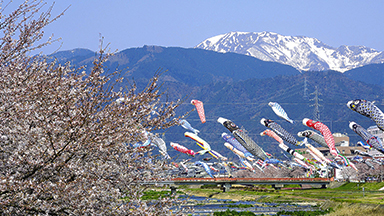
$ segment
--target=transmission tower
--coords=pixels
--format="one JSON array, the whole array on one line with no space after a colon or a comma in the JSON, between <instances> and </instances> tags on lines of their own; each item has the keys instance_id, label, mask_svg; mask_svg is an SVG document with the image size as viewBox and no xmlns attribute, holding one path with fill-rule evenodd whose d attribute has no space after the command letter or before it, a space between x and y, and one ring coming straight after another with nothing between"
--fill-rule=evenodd
<instances>
[{"instance_id":1,"label":"transmission tower","mask_svg":"<svg viewBox=\"0 0 384 216\"><path fill-rule=\"evenodd\" d=\"M303 98L306 99L308 98L308 95L307 90L308 92L307 83L307 79L308 78L304 77L304 89Z\"/></svg>"},{"instance_id":2,"label":"transmission tower","mask_svg":"<svg viewBox=\"0 0 384 216\"><path fill-rule=\"evenodd\" d=\"M314 98L310 99L310 101L314 101L314 104L310 105L311 107L314 106L314 110L313 114L314 118L312 118L316 121L320 121L320 114L319 107L322 105L318 104L320 103L318 102L323 100L319 98L319 95L321 95L321 92L320 94L316 85L315 87L315 92L314 92L309 95L314 95Z\"/></svg>"}]
</instances>

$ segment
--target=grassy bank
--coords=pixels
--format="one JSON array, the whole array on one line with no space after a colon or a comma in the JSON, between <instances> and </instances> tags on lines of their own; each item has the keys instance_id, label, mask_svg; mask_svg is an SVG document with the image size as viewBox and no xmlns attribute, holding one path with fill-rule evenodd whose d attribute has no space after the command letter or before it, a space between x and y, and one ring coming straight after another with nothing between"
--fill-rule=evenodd
<instances>
[{"instance_id":1,"label":"grassy bank","mask_svg":"<svg viewBox=\"0 0 384 216\"><path fill-rule=\"evenodd\" d=\"M299 189L299 186L290 186L290 188L284 188L281 190L276 190L272 188L264 186L246 187L238 186L233 186L229 192L223 192L219 187L192 188L184 187L178 188L187 194L191 195L222 199L230 199L236 201L243 200L273 203L310 204L320 206L322 210L332 209L332 212L326 215L351 215L355 216L362 215L366 216L373 215L384 215L384 191L379 191L379 189L384 187L384 182L380 183L346 183L337 188L319 189Z\"/></svg>"}]
</instances>

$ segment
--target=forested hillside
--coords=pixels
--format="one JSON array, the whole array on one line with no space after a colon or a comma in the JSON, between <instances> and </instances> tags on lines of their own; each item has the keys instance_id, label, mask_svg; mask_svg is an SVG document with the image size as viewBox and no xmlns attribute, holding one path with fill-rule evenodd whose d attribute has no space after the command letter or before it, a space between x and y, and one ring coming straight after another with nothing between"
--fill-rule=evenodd
<instances>
[{"instance_id":1,"label":"forested hillside","mask_svg":"<svg viewBox=\"0 0 384 216\"><path fill-rule=\"evenodd\" d=\"M326 72L310 72L293 76L280 76L264 79L252 79L236 82L218 82L198 88L187 86L178 89L179 83L166 82L163 87L167 86L169 93L178 92L178 96L185 94L191 94L179 111L185 111L195 107L189 103L191 98L203 101L207 120L205 124L200 123L197 112L193 112L186 118L193 126L201 131L200 136L207 141L217 150L232 154L223 145L223 141L220 136L222 132L229 132L215 120L219 117L228 118L248 131L249 135L269 153L280 153L275 141L268 137L261 137L259 133L268 128L260 124L260 118L266 118L274 120L298 139L297 132L309 129L301 123L303 118L314 118L315 87L318 91L320 120L328 126L333 133L341 133L349 135L353 145L361 139L348 127L349 121L355 121L367 128L375 123L368 118L360 115L347 108L346 103L350 100L361 98L376 102L377 106L383 109L382 101L384 88L368 85L362 82L354 81L339 72L330 71ZM199 148L192 140L183 137L184 129L180 127L171 129L164 134L167 141L180 142L191 148ZM267 104L272 101L278 102L295 122L291 124L279 118ZM307 97L304 97L305 79L307 88Z\"/></svg>"},{"instance_id":2,"label":"forested hillside","mask_svg":"<svg viewBox=\"0 0 384 216\"><path fill-rule=\"evenodd\" d=\"M196 111L192 111L186 119L196 128L201 131L200 136L211 144L212 148L225 155L233 155L230 151L224 147L221 133L228 131L216 121L219 116L230 119L245 129L254 140L268 152L279 155L280 151L273 139L259 135L266 127L260 124L260 118L266 118L274 120L298 139L297 132L309 129L300 122L304 118L314 118L315 91L317 87L320 120L330 128L332 132L349 134L352 145L361 139L348 127L349 121L355 121L365 127L373 125L371 120L348 109L346 103L350 100L360 98L375 101L377 106L382 107L384 87L355 80L374 80L372 71L380 67L380 65L365 66L350 72L342 73L333 71L301 73L289 66L268 62L264 62L252 57L231 53L224 54L198 49L168 48L152 46L145 46L141 48L128 49L118 53L107 62L105 70L107 74L116 67L121 69L121 75L125 78L119 87L129 87L134 81L141 89L157 71L163 73L161 77L162 87L164 94L163 101L182 98L185 102L179 108L178 113L190 111L195 107L189 103L193 99L203 100L207 120L206 124L201 123L197 115ZM89 51L80 49L71 51L61 52L52 56L63 62L70 60L73 66L85 64L90 65L96 54ZM167 143L177 142L197 151L201 149L192 140L184 136L185 129L181 127L176 127L160 132ZM267 104L272 101L279 103L286 111L291 118L295 120L295 124L288 123L276 116ZM168 147L171 156L179 155L169 145Z\"/></svg>"}]
</instances>

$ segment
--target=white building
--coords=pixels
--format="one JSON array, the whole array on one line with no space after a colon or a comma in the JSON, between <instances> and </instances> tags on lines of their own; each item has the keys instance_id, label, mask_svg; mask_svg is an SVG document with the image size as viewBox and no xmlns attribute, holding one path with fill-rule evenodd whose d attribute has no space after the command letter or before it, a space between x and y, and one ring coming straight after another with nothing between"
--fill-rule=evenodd
<instances>
[{"instance_id":1,"label":"white building","mask_svg":"<svg viewBox=\"0 0 384 216\"><path fill-rule=\"evenodd\" d=\"M349 137L347 135L339 133L334 133L333 135L335 143L335 146L345 146L343 147L349 146Z\"/></svg>"},{"instance_id":2,"label":"white building","mask_svg":"<svg viewBox=\"0 0 384 216\"><path fill-rule=\"evenodd\" d=\"M367 131L371 134L379 138L380 138L381 141L384 142L384 131L383 131L380 129L375 125L373 126L371 126L367 128Z\"/></svg>"},{"instance_id":3,"label":"white building","mask_svg":"<svg viewBox=\"0 0 384 216\"><path fill-rule=\"evenodd\" d=\"M376 126L378 125L373 125L375 126L371 126L367 128L367 131L374 136L375 136L381 140L383 144L384 142L384 131L383 131ZM371 149L369 152L369 154L373 155L375 157L383 157L383 154L378 151L374 149Z\"/></svg>"}]
</instances>

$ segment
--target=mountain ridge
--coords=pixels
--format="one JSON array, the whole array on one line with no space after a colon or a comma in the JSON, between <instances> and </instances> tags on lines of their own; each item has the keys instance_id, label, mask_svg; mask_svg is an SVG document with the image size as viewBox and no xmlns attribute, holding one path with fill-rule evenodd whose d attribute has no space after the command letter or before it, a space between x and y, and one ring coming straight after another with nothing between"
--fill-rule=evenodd
<instances>
[{"instance_id":1,"label":"mountain ridge","mask_svg":"<svg viewBox=\"0 0 384 216\"><path fill-rule=\"evenodd\" d=\"M290 65L301 71L316 71L333 70L343 72L366 65L376 63L384 63L384 53L364 46L349 46L343 45L337 48L333 48L317 39L304 36L285 36L271 32L230 32L228 33L219 35L206 39L194 47L197 48L225 53L232 52L251 56L266 61L278 62L284 64Z\"/></svg>"},{"instance_id":2,"label":"mountain ridge","mask_svg":"<svg viewBox=\"0 0 384 216\"><path fill-rule=\"evenodd\" d=\"M301 72L290 66L279 63L266 62L247 55L232 53L220 53L213 51L190 48L147 46L131 48L115 53L106 63L107 68L117 68L122 71L122 75L127 79L135 77L135 81L145 81L152 77L154 71L160 70L167 71L165 75L161 77L162 81L171 81L181 83L187 83L192 85L199 86L212 82L225 81L229 82L234 81L245 80L251 78L267 78L281 75L286 76L298 74ZM373 85L384 86L384 64L381 63L367 65L353 69L344 72L349 78L356 81L361 81ZM70 61L72 66L81 65L87 65L86 69L89 70L92 65L92 61L96 58L97 54L91 50L78 48L76 49L57 52L48 57L55 59L62 63ZM201 77L202 73L206 75Z\"/></svg>"}]
</instances>

